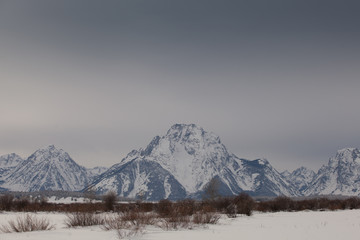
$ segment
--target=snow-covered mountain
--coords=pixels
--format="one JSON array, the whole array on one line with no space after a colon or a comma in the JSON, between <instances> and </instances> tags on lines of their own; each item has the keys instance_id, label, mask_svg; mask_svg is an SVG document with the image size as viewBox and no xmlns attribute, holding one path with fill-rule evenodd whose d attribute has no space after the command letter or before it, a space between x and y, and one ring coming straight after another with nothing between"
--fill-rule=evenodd
<instances>
[{"instance_id":1,"label":"snow-covered mountain","mask_svg":"<svg viewBox=\"0 0 360 240\"><path fill-rule=\"evenodd\" d=\"M286 171L280 174L266 159L248 160L239 158L233 154L228 152L218 136L194 124L174 124L164 136L157 136L150 142L146 148L132 151L117 164L108 169L104 167L97 167L87 169L79 165L63 150L51 145L38 150L25 160L15 154L11 154L0 156L0 190L25 191L57 190L72 191L86 190L90 188L100 194L104 194L109 191L115 191L119 196L152 200L168 199L175 200L188 197L201 198L208 183L213 179L218 180L220 195L235 195L243 191L255 196L292 196L329 195L333 194L355 196L360 196L360 151L355 148L347 148L339 150L335 156L315 174L312 170L302 167L290 173Z\"/></svg>"},{"instance_id":2,"label":"snow-covered mountain","mask_svg":"<svg viewBox=\"0 0 360 240\"><path fill-rule=\"evenodd\" d=\"M8 154L1 156L0 157L0 168L9 168L16 167L20 162L24 161L20 156L14 153L10 153L12 154Z\"/></svg>"},{"instance_id":3,"label":"snow-covered mountain","mask_svg":"<svg viewBox=\"0 0 360 240\"><path fill-rule=\"evenodd\" d=\"M360 196L360 151L356 148L343 148L345 149L338 150L336 156L331 158L326 166L325 164L318 172L313 181L309 186L304 192L304 195L330 195L335 194L353 196Z\"/></svg>"},{"instance_id":4,"label":"snow-covered mountain","mask_svg":"<svg viewBox=\"0 0 360 240\"><path fill-rule=\"evenodd\" d=\"M119 196L133 197L145 194L145 199L152 200L158 200L163 198L176 199L188 196L199 198L202 194L205 186L214 178L218 179L221 186L221 194L226 195L232 195L244 191L257 195L285 195L289 196L298 194L274 168L265 160L257 160L251 161L238 158L234 155L229 153L226 148L221 142L219 137L212 133L204 131L201 127L193 124L174 124L163 137L156 136L145 149L133 150L119 163L113 166L96 180L92 185L100 194L111 190L117 192Z\"/></svg>"},{"instance_id":5,"label":"snow-covered mountain","mask_svg":"<svg viewBox=\"0 0 360 240\"><path fill-rule=\"evenodd\" d=\"M98 167L90 168L86 168L87 175L89 183L90 183L96 179L94 178L96 178L103 173L109 169L107 167L103 167L99 166Z\"/></svg>"},{"instance_id":6,"label":"snow-covered mountain","mask_svg":"<svg viewBox=\"0 0 360 240\"><path fill-rule=\"evenodd\" d=\"M275 169L271 165L266 159L249 160L241 159L242 166L241 170L237 170L237 175L245 180L246 185L241 188L246 191L251 195L256 196L278 196L282 195L289 196L298 196L300 195L299 191L295 188Z\"/></svg>"},{"instance_id":7,"label":"snow-covered mountain","mask_svg":"<svg viewBox=\"0 0 360 240\"><path fill-rule=\"evenodd\" d=\"M292 172L293 173L289 173L288 171L283 172L282 175L286 180L290 183L301 193L306 189L307 189L314 179L315 175L316 175L315 172L310 169L304 167L300 167Z\"/></svg>"},{"instance_id":8,"label":"snow-covered mountain","mask_svg":"<svg viewBox=\"0 0 360 240\"><path fill-rule=\"evenodd\" d=\"M44 148L42 148L33 153L30 157L16 166L9 175L5 176L3 187L13 191L31 191L54 190L77 191L88 185L88 178L86 169L84 167L80 166L64 151L55 147L53 144Z\"/></svg>"},{"instance_id":9,"label":"snow-covered mountain","mask_svg":"<svg viewBox=\"0 0 360 240\"><path fill-rule=\"evenodd\" d=\"M3 179L15 169L17 165L24 161L20 156L14 153L10 154L8 154L6 155L0 156L0 186L3 182Z\"/></svg>"}]
</instances>

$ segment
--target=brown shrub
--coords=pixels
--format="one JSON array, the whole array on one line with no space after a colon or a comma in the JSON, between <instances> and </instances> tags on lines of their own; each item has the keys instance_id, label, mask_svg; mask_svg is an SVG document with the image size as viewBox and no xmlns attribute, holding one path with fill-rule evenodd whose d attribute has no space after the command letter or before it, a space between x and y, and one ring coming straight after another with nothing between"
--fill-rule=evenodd
<instances>
[{"instance_id":1,"label":"brown shrub","mask_svg":"<svg viewBox=\"0 0 360 240\"><path fill-rule=\"evenodd\" d=\"M172 215L173 211L173 204L170 200L164 199L165 200L160 200L157 205L155 209L157 213L158 213L160 217L168 217Z\"/></svg>"},{"instance_id":2,"label":"brown shrub","mask_svg":"<svg viewBox=\"0 0 360 240\"><path fill-rule=\"evenodd\" d=\"M44 218L39 219L34 216L35 215L26 214L26 215L18 217L15 221L10 221L9 220L8 225L4 225L0 227L0 230L5 233L18 232L41 231L42 230L50 230L54 228L54 225L51 225L48 219Z\"/></svg>"},{"instance_id":3,"label":"brown shrub","mask_svg":"<svg viewBox=\"0 0 360 240\"><path fill-rule=\"evenodd\" d=\"M0 196L0 210L10 211L12 208L13 204L14 196L10 194L7 194Z\"/></svg>"},{"instance_id":4,"label":"brown shrub","mask_svg":"<svg viewBox=\"0 0 360 240\"><path fill-rule=\"evenodd\" d=\"M289 211L293 209L295 205L293 200L291 198L284 196L278 196L280 197L276 197L273 201L270 202L270 208L272 212L283 211Z\"/></svg>"},{"instance_id":5,"label":"brown shrub","mask_svg":"<svg viewBox=\"0 0 360 240\"><path fill-rule=\"evenodd\" d=\"M360 199L357 197L351 197L345 200L346 204L346 208L349 209L359 209L360 207Z\"/></svg>"},{"instance_id":6,"label":"brown shrub","mask_svg":"<svg viewBox=\"0 0 360 240\"><path fill-rule=\"evenodd\" d=\"M23 197L19 199L14 201L14 208L18 211L25 211L28 206L30 205L30 201L28 197Z\"/></svg>"},{"instance_id":7,"label":"brown shrub","mask_svg":"<svg viewBox=\"0 0 360 240\"><path fill-rule=\"evenodd\" d=\"M108 192L105 196L104 194L103 199L104 206L106 211L113 211L114 209L115 204L117 200L117 194L113 191Z\"/></svg>"},{"instance_id":8,"label":"brown shrub","mask_svg":"<svg viewBox=\"0 0 360 240\"><path fill-rule=\"evenodd\" d=\"M195 201L190 199L185 199L187 200L184 200L177 202L173 204L173 211L176 212L177 215L184 216L190 216L194 214L196 208L195 203Z\"/></svg>"},{"instance_id":9,"label":"brown shrub","mask_svg":"<svg viewBox=\"0 0 360 240\"><path fill-rule=\"evenodd\" d=\"M234 198L233 203L235 206L237 215L238 214L244 214L250 217L255 206L255 202L248 194L244 193L240 193L237 197Z\"/></svg>"},{"instance_id":10,"label":"brown shrub","mask_svg":"<svg viewBox=\"0 0 360 240\"><path fill-rule=\"evenodd\" d=\"M218 213L214 212L208 212L200 211L193 215L193 220L192 218L193 223L198 224L215 224L219 221L220 217L220 216Z\"/></svg>"},{"instance_id":11,"label":"brown shrub","mask_svg":"<svg viewBox=\"0 0 360 240\"><path fill-rule=\"evenodd\" d=\"M69 227L85 226L102 225L105 223L105 220L101 215L90 212L76 212L72 213L68 213L67 216L66 214L67 218L65 221L65 224Z\"/></svg>"},{"instance_id":12,"label":"brown shrub","mask_svg":"<svg viewBox=\"0 0 360 240\"><path fill-rule=\"evenodd\" d=\"M135 205L139 206L137 208L140 210L138 211L145 212L150 212L154 210L154 203L144 202L140 202Z\"/></svg>"},{"instance_id":13,"label":"brown shrub","mask_svg":"<svg viewBox=\"0 0 360 240\"><path fill-rule=\"evenodd\" d=\"M229 218L236 218L237 214L237 208L235 204L231 204L226 208L225 212L226 214Z\"/></svg>"},{"instance_id":14,"label":"brown shrub","mask_svg":"<svg viewBox=\"0 0 360 240\"><path fill-rule=\"evenodd\" d=\"M217 198L217 199L210 202L209 203L216 211L221 212L226 212L228 207L232 204L233 198L229 197L220 197L222 198Z\"/></svg>"}]
</instances>

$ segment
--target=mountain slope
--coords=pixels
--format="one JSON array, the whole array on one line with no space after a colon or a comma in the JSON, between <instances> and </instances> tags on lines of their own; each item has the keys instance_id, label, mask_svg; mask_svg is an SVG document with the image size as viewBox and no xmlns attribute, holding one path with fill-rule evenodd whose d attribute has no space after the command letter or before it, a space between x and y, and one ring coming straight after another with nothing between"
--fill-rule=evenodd
<instances>
[{"instance_id":1,"label":"mountain slope","mask_svg":"<svg viewBox=\"0 0 360 240\"><path fill-rule=\"evenodd\" d=\"M14 153L10 154L8 154L6 155L0 156L0 186L3 182L3 181L6 177L8 175L15 169L17 165L24 161L20 156Z\"/></svg>"},{"instance_id":2,"label":"mountain slope","mask_svg":"<svg viewBox=\"0 0 360 240\"><path fill-rule=\"evenodd\" d=\"M137 158L120 165L109 171L112 173L105 173L99 177L95 184L97 193L104 194L109 191L114 191L120 196L132 198L138 198L150 200L158 200L165 199L176 200L186 198L186 191L176 179L167 171L161 167L158 163L152 161L142 160Z\"/></svg>"},{"instance_id":3,"label":"mountain slope","mask_svg":"<svg viewBox=\"0 0 360 240\"><path fill-rule=\"evenodd\" d=\"M61 149L57 149L55 146L51 145L50 146L40 149L35 152L26 160L21 162L9 175L5 177L3 187L15 191L30 191L53 190L75 191L84 188L88 183L88 179L86 169L78 165L66 152Z\"/></svg>"},{"instance_id":4,"label":"mountain slope","mask_svg":"<svg viewBox=\"0 0 360 240\"><path fill-rule=\"evenodd\" d=\"M247 176L247 180L246 182L247 188L243 187L250 195L259 196L278 196L282 195L289 196L299 196L300 194L291 184L287 182L285 178L275 169L271 165L266 159L259 159L251 161L243 159L241 159L242 167L241 171L238 171L238 176L239 176L245 179Z\"/></svg>"},{"instance_id":5,"label":"mountain slope","mask_svg":"<svg viewBox=\"0 0 360 240\"><path fill-rule=\"evenodd\" d=\"M338 194L352 196L360 196L360 151L356 148L346 148L338 151L335 157L330 158L328 164L323 166L318 172L313 181L308 188L304 191L304 195L327 195Z\"/></svg>"},{"instance_id":6,"label":"mountain slope","mask_svg":"<svg viewBox=\"0 0 360 240\"><path fill-rule=\"evenodd\" d=\"M288 171L283 172L282 175L285 179L297 189L298 189L301 194L305 189L307 189L314 179L316 174L315 173L315 172L309 169L304 167L300 167L292 172L293 173L289 173Z\"/></svg>"},{"instance_id":7,"label":"mountain slope","mask_svg":"<svg viewBox=\"0 0 360 240\"><path fill-rule=\"evenodd\" d=\"M87 172L87 176L89 183L93 182L96 178L109 169L106 167L102 167L98 166L98 167L91 168L87 168L86 171Z\"/></svg>"},{"instance_id":8,"label":"mountain slope","mask_svg":"<svg viewBox=\"0 0 360 240\"><path fill-rule=\"evenodd\" d=\"M298 194L286 181L267 161L263 160L250 161L237 158L235 155L229 153L226 148L221 142L219 137L212 133L207 132L200 127L194 124L174 124L163 137L156 136L145 149L130 152L120 163L115 165L94 181L93 187L99 192L104 192L112 190L125 197L134 197L140 192L152 192L152 195L146 195L148 200L158 200L164 198L170 198L170 196L183 197L186 195L197 198L201 197L204 187L214 178L218 179L222 187L220 192L224 195L232 195L237 194L242 191L247 191L252 194L288 195L289 196ZM150 174L146 171L130 171L127 169L141 169L141 166L149 166L143 168L161 172L158 177L154 176L152 180L159 183L159 185L145 183L141 184L134 184L139 179L145 179ZM170 179L172 179L171 183L164 184L165 175ZM162 193L167 191L167 194L154 195L154 193ZM128 191L129 185L131 189L137 193ZM162 188L156 190L155 187Z\"/></svg>"}]
</instances>

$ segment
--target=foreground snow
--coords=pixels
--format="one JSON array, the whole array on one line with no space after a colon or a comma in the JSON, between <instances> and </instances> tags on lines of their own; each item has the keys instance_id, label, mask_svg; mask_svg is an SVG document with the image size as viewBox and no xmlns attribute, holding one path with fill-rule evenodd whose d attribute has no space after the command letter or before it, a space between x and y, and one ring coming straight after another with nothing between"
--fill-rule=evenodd
<instances>
[{"instance_id":1,"label":"foreground snow","mask_svg":"<svg viewBox=\"0 0 360 240\"><path fill-rule=\"evenodd\" d=\"M220 240L235 239L239 238L244 239L263 240L274 239L278 240L287 239L297 240L314 239L318 240L359 239L360 233L360 210L348 210L332 212L303 212L289 213L285 212L275 213L256 213L250 217L241 216L235 219L228 219L225 215L220 221L218 225L210 225L206 227L198 227L192 230L165 231L154 227L147 227L143 235L132 237L132 239L145 240L166 240L170 239L175 240L189 239L206 240ZM34 240L59 240L64 239L69 240L118 239L117 235L115 231L104 231L98 226L90 227L69 229L65 227L64 222L66 218L65 214L51 213L38 213L37 216L42 217L46 216L55 225L55 230L38 232L20 233L0 233L0 240L17 240L21 239ZM14 219L22 213L0 213L0 225L6 224L9 220Z\"/></svg>"}]
</instances>

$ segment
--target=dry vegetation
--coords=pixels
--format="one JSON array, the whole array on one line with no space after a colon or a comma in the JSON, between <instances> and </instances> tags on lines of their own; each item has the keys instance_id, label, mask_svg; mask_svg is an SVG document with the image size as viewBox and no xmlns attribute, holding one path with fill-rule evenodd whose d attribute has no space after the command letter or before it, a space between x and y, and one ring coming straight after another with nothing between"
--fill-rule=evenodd
<instances>
[{"instance_id":1,"label":"dry vegetation","mask_svg":"<svg viewBox=\"0 0 360 240\"><path fill-rule=\"evenodd\" d=\"M40 211L65 212L67 217L64 223L69 227L78 227L98 225L104 230L116 230L119 238L129 237L143 232L144 228L149 225L156 226L166 230L174 230L184 228L189 229L207 224L215 224L219 221L221 214L225 214L230 218L234 218L240 215L245 215L250 216L253 211L267 212L288 211L321 210L360 209L360 198L354 197L343 199L337 199L317 198L305 200L294 200L284 196L275 198L267 201L255 202L249 195L242 193L235 197L220 198L222 197L211 198L201 201L197 201L188 199L180 201L174 202L167 200L162 200L156 203L141 202L125 203L118 203L114 193L110 193L103 197L103 202L98 202L63 204L48 203L45 198L34 201L24 198L17 199L10 195L6 195L0 196L0 211L36 212ZM14 221L9 221L7 225L0 226L0 230L7 233L14 232L32 231L41 230L49 230L53 228L47 219L39 219L33 214L27 214L18 218Z\"/></svg>"},{"instance_id":2,"label":"dry vegetation","mask_svg":"<svg viewBox=\"0 0 360 240\"><path fill-rule=\"evenodd\" d=\"M69 227L76 227L80 226L82 227L86 226L101 225L105 223L104 218L100 215L93 212L71 212L73 213L68 213L66 214L67 218L65 221L65 224Z\"/></svg>"},{"instance_id":3,"label":"dry vegetation","mask_svg":"<svg viewBox=\"0 0 360 240\"><path fill-rule=\"evenodd\" d=\"M0 231L5 232L3 233L19 232L40 231L46 230L50 230L54 228L54 225L51 225L48 219L44 218L39 218L34 215L29 214L25 214L27 215L20 216L14 221L9 221L7 225L0 226Z\"/></svg>"}]
</instances>

